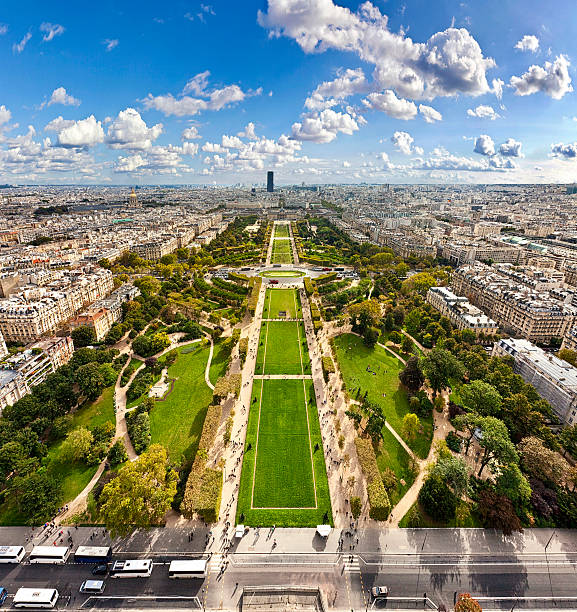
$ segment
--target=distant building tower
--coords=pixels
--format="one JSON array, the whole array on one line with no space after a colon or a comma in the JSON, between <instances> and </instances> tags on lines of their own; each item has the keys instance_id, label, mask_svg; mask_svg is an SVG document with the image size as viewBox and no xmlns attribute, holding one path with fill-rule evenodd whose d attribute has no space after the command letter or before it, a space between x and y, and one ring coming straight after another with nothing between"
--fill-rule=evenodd
<instances>
[{"instance_id":1,"label":"distant building tower","mask_svg":"<svg viewBox=\"0 0 577 612\"><path fill-rule=\"evenodd\" d=\"M134 187L133 187L129 197L129 206L134 207L138 207L139 205L138 199Z\"/></svg>"},{"instance_id":2,"label":"distant building tower","mask_svg":"<svg viewBox=\"0 0 577 612\"><path fill-rule=\"evenodd\" d=\"M273 171L268 171L267 174L267 192L271 193L274 192L274 175Z\"/></svg>"}]
</instances>

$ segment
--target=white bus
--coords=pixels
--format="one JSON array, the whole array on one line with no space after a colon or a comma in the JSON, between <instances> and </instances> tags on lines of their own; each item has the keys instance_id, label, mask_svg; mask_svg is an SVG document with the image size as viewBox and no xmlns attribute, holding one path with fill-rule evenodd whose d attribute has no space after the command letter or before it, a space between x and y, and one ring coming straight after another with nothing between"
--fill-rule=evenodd
<instances>
[{"instance_id":1,"label":"white bus","mask_svg":"<svg viewBox=\"0 0 577 612\"><path fill-rule=\"evenodd\" d=\"M110 571L110 577L115 578L125 578L146 577L150 577L153 567L153 563L151 559L145 559L141 560L135 560L115 561Z\"/></svg>"},{"instance_id":2,"label":"white bus","mask_svg":"<svg viewBox=\"0 0 577 612\"><path fill-rule=\"evenodd\" d=\"M65 564L70 554L70 548L62 546L61 547L55 546L35 546L30 553L29 562L32 563L57 564Z\"/></svg>"},{"instance_id":3,"label":"white bus","mask_svg":"<svg viewBox=\"0 0 577 612\"><path fill-rule=\"evenodd\" d=\"M53 589L20 588L16 593L13 600L13 606L16 607L43 608L54 608L57 602L59 595L58 591Z\"/></svg>"},{"instance_id":4,"label":"white bus","mask_svg":"<svg viewBox=\"0 0 577 612\"><path fill-rule=\"evenodd\" d=\"M191 559L189 560L178 560L170 562L169 571L169 578L179 579L180 578L204 578L207 573L207 559Z\"/></svg>"},{"instance_id":5,"label":"white bus","mask_svg":"<svg viewBox=\"0 0 577 612\"><path fill-rule=\"evenodd\" d=\"M79 546L74 553L74 559L76 563L106 563L110 562L112 555L112 549L108 546L103 547L83 546Z\"/></svg>"},{"instance_id":6,"label":"white bus","mask_svg":"<svg viewBox=\"0 0 577 612\"><path fill-rule=\"evenodd\" d=\"M24 547L20 546L0 546L0 563L13 563L15 564L20 563L25 555L25 551Z\"/></svg>"}]
</instances>

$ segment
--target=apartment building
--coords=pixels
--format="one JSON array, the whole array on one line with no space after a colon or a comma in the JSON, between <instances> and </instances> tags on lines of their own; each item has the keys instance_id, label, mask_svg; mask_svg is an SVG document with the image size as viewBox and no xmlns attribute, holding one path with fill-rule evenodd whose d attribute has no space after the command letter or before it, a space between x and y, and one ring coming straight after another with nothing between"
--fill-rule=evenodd
<instances>
[{"instance_id":1,"label":"apartment building","mask_svg":"<svg viewBox=\"0 0 577 612\"><path fill-rule=\"evenodd\" d=\"M112 272L100 268L86 267L86 268L62 271L56 279L44 286L27 286L4 300L0 300L0 330L6 340L29 343L46 334L54 332L59 326L67 321L86 306L107 295L113 288Z\"/></svg>"},{"instance_id":2,"label":"apartment building","mask_svg":"<svg viewBox=\"0 0 577 612\"><path fill-rule=\"evenodd\" d=\"M426 300L444 316L448 318L455 327L460 330L468 329L474 332L478 336L479 334L492 335L496 334L498 330L498 326L496 322L486 315L478 308L469 302L467 298L463 296L458 296L446 287L431 287L427 293Z\"/></svg>"},{"instance_id":3,"label":"apartment building","mask_svg":"<svg viewBox=\"0 0 577 612\"><path fill-rule=\"evenodd\" d=\"M534 342L549 343L553 337L562 338L568 329L574 327L577 320L577 308L554 299L549 292L537 290L520 282L516 278L506 275L491 267L476 262L472 264L463 266L453 273L451 283L456 294L463 295L495 321L503 329Z\"/></svg>"},{"instance_id":4,"label":"apartment building","mask_svg":"<svg viewBox=\"0 0 577 612\"><path fill-rule=\"evenodd\" d=\"M6 358L0 364L0 414L5 407L14 403L31 392L32 387L41 383L58 368L70 361L74 352L73 340L68 336L63 337L53 337L36 343L30 346L26 350Z\"/></svg>"},{"instance_id":5,"label":"apartment building","mask_svg":"<svg viewBox=\"0 0 577 612\"><path fill-rule=\"evenodd\" d=\"M513 370L522 377L524 381L534 386L540 396L551 405L556 415L562 423L572 425L577 422L577 368L553 355L547 353L527 340L509 338L500 340L494 344L493 355L501 356L508 355L512 356L514 360Z\"/></svg>"},{"instance_id":6,"label":"apartment building","mask_svg":"<svg viewBox=\"0 0 577 612\"><path fill-rule=\"evenodd\" d=\"M144 259L151 260L157 260L174 252L178 247L178 241L176 237L172 236L162 236L140 244L134 244L130 249Z\"/></svg>"}]
</instances>

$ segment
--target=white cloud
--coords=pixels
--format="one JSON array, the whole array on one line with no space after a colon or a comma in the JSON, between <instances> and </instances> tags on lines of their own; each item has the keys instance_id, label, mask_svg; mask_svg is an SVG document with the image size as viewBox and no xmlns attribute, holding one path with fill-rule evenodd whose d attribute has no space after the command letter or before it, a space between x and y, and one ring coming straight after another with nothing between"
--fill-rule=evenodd
<instances>
[{"instance_id":1,"label":"white cloud","mask_svg":"<svg viewBox=\"0 0 577 612\"><path fill-rule=\"evenodd\" d=\"M538 92L542 92L554 99L561 99L566 93L574 91L571 85L572 80L568 69L570 64L569 60L563 55L558 55L553 63L549 62L545 62L544 66L532 65L521 77L513 76L510 80L510 86L515 89L516 95L523 96L531 95Z\"/></svg>"},{"instance_id":2,"label":"white cloud","mask_svg":"<svg viewBox=\"0 0 577 612\"><path fill-rule=\"evenodd\" d=\"M188 141L201 138L201 137L196 126L191 126L189 127L184 129L181 136L182 140L187 141Z\"/></svg>"},{"instance_id":3,"label":"white cloud","mask_svg":"<svg viewBox=\"0 0 577 612\"><path fill-rule=\"evenodd\" d=\"M480 105L473 109L468 109L467 114L469 117L494 120L501 117L491 106L487 105Z\"/></svg>"},{"instance_id":4,"label":"white cloud","mask_svg":"<svg viewBox=\"0 0 577 612\"><path fill-rule=\"evenodd\" d=\"M521 151L522 143L513 139L514 138L509 138L499 146L499 154L503 156L510 157L524 157Z\"/></svg>"},{"instance_id":5,"label":"white cloud","mask_svg":"<svg viewBox=\"0 0 577 612\"><path fill-rule=\"evenodd\" d=\"M393 89L402 97L432 99L437 96L452 96L458 93L477 95L490 91L485 72L496 65L491 58L484 57L481 49L476 41L466 29L451 28L433 35L425 43L416 43L402 32L394 33L389 30L387 20L371 2L365 1L356 12L337 5L331 0L269 0L267 13L259 11L258 20L261 26L269 29L274 36L286 36L295 40L306 53L321 52L331 49L352 52L365 61L374 65L374 79L381 89Z\"/></svg>"},{"instance_id":6,"label":"white cloud","mask_svg":"<svg viewBox=\"0 0 577 612\"><path fill-rule=\"evenodd\" d=\"M44 131L50 131L59 132L66 128L71 126L75 124L75 120L65 120L62 116L58 116L58 117L52 120L45 126Z\"/></svg>"},{"instance_id":7,"label":"white cloud","mask_svg":"<svg viewBox=\"0 0 577 612\"><path fill-rule=\"evenodd\" d=\"M413 146L414 139L409 133L402 131L396 131L391 138L391 140L394 146L405 155L410 155L413 151ZM421 155L423 151L421 148L416 147L414 151Z\"/></svg>"},{"instance_id":8,"label":"white cloud","mask_svg":"<svg viewBox=\"0 0 577 612\"><path fill-rule=\"evenodd\" d=\"M172 145L164 146L153 146L149 150L125 157L119 157L116 162L113 170L118 173L137 173L143 175L168 174L179 176L183 171L188 172L191 170L182 160L182 155L195 155L197 151L197 145L193 143L184 143L183 146L176 146Z\"/></svg>"},{"instance_id":9,"label":"white cloud","mask_svg":"<svg viewBox=\"0 0 577 612\"><path fill-rule=\"evenodd\" d=\"M318 113L309 115L304 117L301 122L297 122L292 125L292 137L297 140L306 141L312 141L318 143L328 143L334 140L339 132L351 135L359 129L357 121L349 114L337 112L329 108Z\"/></svg>"},{"instance_id":10,"label":"white cloud","mask_svg":"<svg viewBox=\"0 0 577 612\"><path fill-rule=\"evenodd\" d=\"M537 36L533 35L524 35L515 45L515 49L523 51L529 51L535 53L539 48L539 40Z\"/></svg>"},{"instance_id":11,"label":"white cloud","mask_svg":"<svg viewBox=\"0 0 577 612\"><path fill-rule=\"evenodd\" d=\"M492 82L492 91L495 95L498 100L501 101L502 99L503 89L505 84L503 80L501 79L493 79Z\"/></svg>"},{"instance_id":12,"label":"white cloud","mask_svg":"<svg viewBox=\"0 0 577 612\"><path fill-rule=\"evenodd\" d=\"M573 143L566 143L568 144L561 143L551 144L551 153L553 157L555 157L566 160L571 160L577 158L577 142Z\"/></svg>"},{"instance_id":13,"label":"white cloud","mask_svg":"<svg viewBox=\"0 0 577 612\"><path fill-rule=\"evenodd\" d=\"M474 152L486 156L491 156L495 154L495 146L493 141L491 137L487 135L480 135L475 141Z\"/></svg>"},{"instance_id":14,"label":"white cloud","mask_svg":"<svg viewBox=\"0 0 577 612\"><path fill-rule=\"evenodd\" d=\"M117 47L119 43L119 39L106 39L101 42L105 46L105 50L108 52L112 51L113 49Z\"/></svg>"},{"instance_id":15,"label":"white cloud","mask_svg":"<svg viewBox=\"0 0 577 612\"><path fill-rule=\"evenodd\" d=\"M81 103L81 101L73 96L67 93L67 90L63 87L59 87L54 90L49 100L41 105L41 109L46 106L50 106L55 104L59 104L67 106L79 106Z\"/></svg>"},{"instance_id":16,"label":"white cloud","mask_svg":"<svg viewBox=\"0 0 577 612\"><path fill-rule=\"evenodd\" d=\"M442 114L438 111L432 107L421 104L419 106L419 111L427 123L434 123L438 121L442 121Z\"/></svg>"},{"instance_id":17,"label":"white cloud","mask_svg":"<svg viewBox=\"0 0 577 612\"><path fill-rule=\"evenodd\" d=\"M369 108L379 110L392 117L398 119L407 120L414 119L417 114L417 106L412 102L402 98L398 98L392 90L388 90L381 93L372 93L368 95L366 99L363 99L363 104Z\"/></svg>"},{"instance_id":18,"label":"white cloud","mask_svg":"<svg viewBox=\"0 0 577 612\"><path fill-rule=\"evenodd\" d=\"M0 36L5 35L8 31L8 26L5 24L0 23Z\"/></svg>"},{"instance_id":19,"label":"white cloud","mask_svg":"<svg viewBox=\"0 0 577 612\"><path fill-rule=\"evenodd\" d=\"M18 43L13 44L12 48L13 52L14 53L21 54L24 49L31 38L32 34L29 32L21 39L22 40Z\"/></svg>"},{"instance_id":20,"label":"white cloud","mask_svg":"<svg viewBox=\"0 0 577 612\"><path fill-rule=\"evenodd\" d=\"M237 135L237 136L246 138L250 140L254 140L258 139L258 138L255 132L255 125L253 122L249 122L246 126L243 131L240 131Z\"/></svg>"},{"instance_id":21,"label":"white cloud","mask_svg":"<svg viewBox=\"0 0 577 612\"><path fill-rule=\"evenodd\" d=\"M217 111L228 107L249 97L261 95L263 89L259 87L255 90L244 91L237 85L230 85L207 92L209 70L197 75L188 81L180 95L176 97L169 93L164 95L154 96L150 94L142 101L145 108L157 110L168 116L193 116L205 110ZM189 93L194 93L197 97L190 96Z\"/></svg>"},{"instance_id":22,"label":"white cloud","mask_svg":"<svg viewBox=\"0 0 577 612\"><path fill-rule=\"evenodd\" d=\"M0 108L0 126L7 124L11 119L11 112L5 105L1 105Z\"/></svg>"},{"instance_id":23,"label":"white cloud","mask_svg":"<svg viewBox=\"0 0 577 612\"><path fill-rule=\"evenodd\" d=\"M44 32L43 41L48 42L52 40L57 36L64 34L65 28L58 24L54 24L45 22L40 25L39 29L42 32Z\"/></svg>"},{"instance_id":24,"label":"white cloud","mask_svg":"<svg viewBox=\"0 0 577 612\"><path fill-rule=\"evenodd\" d=\"M368 92L368 85L363 70L359 68L357 69L351 69L341 70L337 78L331 81L322 82L305 101L305 107L311 110L322 110L334 106L340 101L355 94L364 93Z\"/></svg>"},{"instance_id":25,"label":"white cloud","mask_svg":"<svg viewBox=\"0 0 577 612\"><path fill-rule=\"evenodd\" d=\"M96 120L94 116L92 115L87 118L76 122L72 125L63 129L58 135L58 145L62 147L79 148L85 148L93 146L104 141L104 132L101 122Z\"/></svg>"},{"instance_id":26,"label":"white cloud","mask_svg":"<svg viewBox=\"0 0 577 612\"><path fill-rule=\"evenodd\" d=\"M106 141L112 149L123 149L139 151L150 149L154 140L158 138L163 130L163 125L160 123L149 128L138 112L131 107L119 112L118 117L109 125Z\"/></svg>"}]
</instances>

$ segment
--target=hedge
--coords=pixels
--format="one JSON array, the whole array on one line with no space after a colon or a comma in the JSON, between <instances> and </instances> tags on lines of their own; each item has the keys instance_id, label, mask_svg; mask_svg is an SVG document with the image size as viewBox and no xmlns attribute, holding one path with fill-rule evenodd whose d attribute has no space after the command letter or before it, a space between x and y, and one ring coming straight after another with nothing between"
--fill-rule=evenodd
<instances>
[{"instance_id":1,"label":"hedge","mask_svg":"<svg viewBox=\"0 0 577 612\"><path fill-rule=\"evenodd\" d=\"M304 279L304 286L306 294L310 297L313 293L314 291L314 287L312 282L310 278L306 277Z\"/></svg>"},{"instance_id":2,"label":"hedge","mask_svg":"<svg viewBox=\"0 0 577 612\"><path fill-rule=\"evenodd\" d=\"M333 360L330 356L322 356L322 363L323 375L326 383L329 381L329 374L336 372Z\"/></svg>"},{"instance_id":3,"label":"hedge","mask_svg":"<svg viewBox=\"0 0 577 612\"><path fill-rule=\"evenodd\" d=\"M248 286L250 280L248 276L242 274L231 272L228 273L228 278L234 281L243 285Z\"/></svg>"},{"instance_id":4,"label":"hedge","mask_svg":"<svg viewBox=\"0 0 577 612\"><path fill-rule=\"evenodd\" d=\"M222 485L222 472L206 467L206 456L216 437L222 415L222 407L218 405L210 405L207 410L195 459L187 481L181 507L181 512L185 517L190 518L196 513L203 517L206 522L216 522L218 518ZM221 476L216 477L217 473Z\"/></svg>"},{"instance_id":5,"label":"hedge","mask_svg":"<svg viewBox=\"0 0 577 612\"><path fill-rule=\"evenodd\" d=\"M231 374L231 375L220 377L216 383L213 392L213 396L216 400L225 399L229 394L233 394L236 398L240 394L242 375L240 374Z\"/></svg>"},{"instance_id":6,"label":"hedge","mask_svg":"<svg viewBox=\"0 0 577 612\"><path fill-rule=\"evenodd\" d=\"M390 501L382 481L371 441L367 439L356 437L355 444L360 465L367 482L367 491L369 502L369 516L376 520L387 520L391 509Z\"/></svg>"},{"instance_id":7,"label":"hedge","mask_svg":"<svg viewBox=\"0 0 577 612\"><path fill-rule=\"evenodd\" d=\"M127 426L127 431L133 446L136 453L140 454L148 449L151 441L149 412L141 411L138 408L134 410L126 413L125 418Z\"/></svg>"},{"instance_id":8,"label":"hedge","mask_svg":"<svg viewBox=\"0 0 577 612\"><path fill-rule=\"evenodd\" d=\"M311 312L311 316L313 321L320 321L321 317L321 314L319 309L317 305L311 302L310 306Z\"/></svg>"},{"instance_id":9,"label":"hedge","mask_svg":"<svg viewBox=\"0 0 577 612\"><path fill-rule=\"evenodd\" d=\"M317 285L321 285L332 281L336 279L337 277L337 272L330 272L326 274L324 274L316 278L315 281Z\"/></svg>"},{"instance_id":10,"label":"hedge","mask_svg":"<svg viewBox=\"0 0 577 612\"><path fill-rule=\"evenodd\" d=\"M247 307L249 312L254 315L262 282L262 278L258 277L252 277L250 280L251 291L250 296L248 300Z\"/></svg>"},{"instance_id":11,"label":"hedge","mask_svg":"<svg viewBox=\"0 0 577 612\"><path fill-rule=\"evenodd\" d=\"M247 356L249 343L248 337L244 337L246 338L241 338L239 341L239 356L242 364L244 365Z\"/></svg>"}]
</instances>

